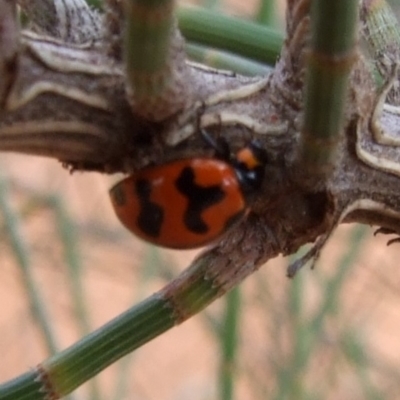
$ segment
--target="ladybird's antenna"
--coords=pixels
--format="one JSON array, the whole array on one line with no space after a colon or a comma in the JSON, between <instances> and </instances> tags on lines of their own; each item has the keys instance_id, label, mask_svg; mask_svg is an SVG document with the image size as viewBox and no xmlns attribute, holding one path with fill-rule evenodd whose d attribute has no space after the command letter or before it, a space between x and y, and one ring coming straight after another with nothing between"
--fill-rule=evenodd
<instances>
[{"instance_id":1,"label":"ladybird's antenna","mask_svg":"<svg viewBox=\"0 0 400 400\"><path fill-rule=\"evenodd\" d=\"M231 157L231 154L229 145L225 139L219 136L217 140L209 133L209 132L202 128L199 128L200 134L201 134L204 141L211 147L216 151L216 157L226 161L230 161Z\"/></svg>"},{"instance_id":2,"label":"ladybird's antenna","mask_svg":"<svg viewBox=\"0 0 400 400\"><path fill-rule=\"evenodd\" d=\"M215 149L216 151L220 150L217 148L219 147L217 142L214 137L209 134L209 132L204 129L199 127L199 131L202 136L203 140L211 147Z\"/></svg>"}]
</instances>

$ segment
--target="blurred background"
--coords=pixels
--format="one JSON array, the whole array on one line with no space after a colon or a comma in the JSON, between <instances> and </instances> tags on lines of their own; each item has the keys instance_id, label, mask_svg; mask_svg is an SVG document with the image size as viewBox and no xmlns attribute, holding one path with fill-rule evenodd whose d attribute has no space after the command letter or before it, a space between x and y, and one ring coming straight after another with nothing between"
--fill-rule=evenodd
<instances>
[{"instance_id":1,"label":"blurred background","mask_svg":"<svg viewBox=\"0 0 400 400\"><path fill-rule=\"evenodd\" d=\"M286 278L287 259L279 258L271 261L248 279L231 295L219 300L204 312L156 339L101 373L96 380L85 385L74 394L74 399L91 400L101 399L190 400L233 398L244 400L267 399L396 399L400 390L400 294L399 244L386 247L387 238L383 235L373 236L374 228L344 225L337 230L324 250L315 270L304 268L292 281ZM107 191L115 178L93 173L69 173L57 161L11 154L0 154L0 381L4 382L34 367L53 351L64 348L162 287L189 264L197 252L159 250L138 240L121 227L112 212ZM259 1L219 1L197 2L233 15L255 18L262 7ZM275 4L274 27L283 30L284 4ZM226 369L233 378L233 393L229 398L224 380ZM234 355L226 362L227 347Z\"/></svg>"}]
</instances>

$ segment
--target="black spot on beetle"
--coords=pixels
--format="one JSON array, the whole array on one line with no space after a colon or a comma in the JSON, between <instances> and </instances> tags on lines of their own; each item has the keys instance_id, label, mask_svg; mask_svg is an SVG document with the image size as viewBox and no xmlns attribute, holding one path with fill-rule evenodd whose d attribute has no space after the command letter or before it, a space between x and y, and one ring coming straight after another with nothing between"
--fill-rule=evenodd
<instances>
[{"instance_id":1,"label":"black spot on beetle","mask_svg":"<svg viewBox=\"0 0 400 400\"><path fill-rule=\"evenodd\" d=\"M219 185L216 185L205 187L200 186L195 183L195 175L192 168L186 166L182 171L175 183L178 190L181 193L188 199L188 206L184 214L184 223L187 228L194 233L203 234L207 232L209 228L202 218L202 212L211 206L221 201L226 195Z\"/></svg>"},{"instance_id":2,"label":"black spot on beetle","mask_svg":"<svg viewBox=\"0 0 400 400\"><path fill-rule=\"evenodd\" d=\"M151 185L149 181L144 179L139 179L135 185L135 190L139 200L140 204L140 211L137 220L137 224L141 231L149 236L156 238L160 235L160 233L164 218L164 213L163 208L156 204L152 202L150 198L152 189Z\"/></svg>"}]
</instances>

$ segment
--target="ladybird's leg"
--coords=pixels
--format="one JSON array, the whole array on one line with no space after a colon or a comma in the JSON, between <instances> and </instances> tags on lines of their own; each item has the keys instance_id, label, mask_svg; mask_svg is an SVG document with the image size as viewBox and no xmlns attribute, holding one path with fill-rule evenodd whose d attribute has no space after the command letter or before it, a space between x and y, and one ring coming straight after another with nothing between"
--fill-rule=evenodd
<instances>
[{"instance_id":1,"label":"ladybird's leg","mask_svg":"<svg viewBox=\"0 0 400 400\"><path fill-rule=\"evenodd\" d=\"M200 133L204 141L212 148L216 151L216 157L225 160L230 160L230 149L228 144L225 139L219 137L216 139L211 135L205 129L201 127L201 116L204 111L206 103L202 102L202 107L197 110L196 125L196 132Z\"/></svg>"},{"instance_id":2,"label":"ladybird's leg","mask_svg":"<svg viewBox=\"0 0 400 400\"><path fill-rule=\"evenodd\" d=\"M202 128L199 128L199 131L204 141L211 147L216 150L216 158L223 159L221 160L229 161L231 157L229 144L228 143L223 137L219 137L216 139L211 135L208 132L208 131Z\"/></svg>"}]
</instances>

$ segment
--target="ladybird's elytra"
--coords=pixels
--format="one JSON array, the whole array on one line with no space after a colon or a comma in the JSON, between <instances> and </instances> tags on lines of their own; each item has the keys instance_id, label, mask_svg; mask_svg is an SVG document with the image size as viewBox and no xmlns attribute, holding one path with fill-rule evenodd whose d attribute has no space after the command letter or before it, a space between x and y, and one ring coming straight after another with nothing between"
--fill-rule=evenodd
<instances>
[{"instance_id":1,"label":"ladybird's elytra","mask_svg":"<svg viewBox=\"0 0 400 400\"><path fill-rule=\"evenodd\" d=\"M199 247L213 241L225 231L234 221L242 216L245 211L246 205L235 171L232 166L221 160L210 158L192 158L173 161L163 165L144 168L137 173L124 179L113 187L110 192L112 202L117 215L124 226L141 238L159 246L182 249Z\"/></svg>"},{"instance_id":2,"label":"ladybird's elytra","mask_svg":"<svg viewBox=\"0 0 400 400\"><path fill-rule=\"evenodd\" d=\"M117 183L110 191L111 200L118 218L126 228L139 237L158 246L180 249L196 248L211 243L217 239L236 221L243 217L247 208L247 195L260 188L264 175L264 153L259 146L252 142L247 146L240 150L232 160L223 160L216 158L192 158L180 159L160 165L147 167Z\"/></svg>"}]
</instances>

